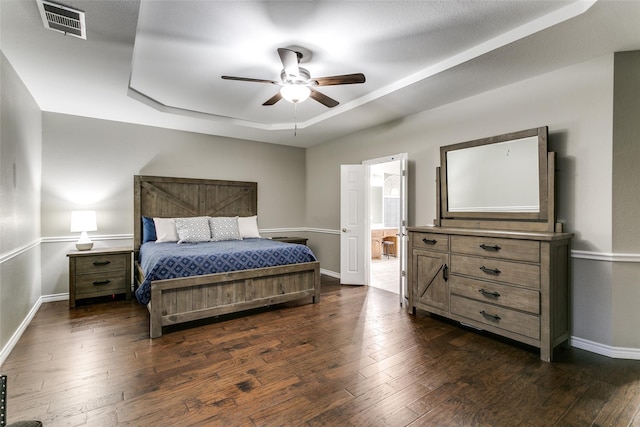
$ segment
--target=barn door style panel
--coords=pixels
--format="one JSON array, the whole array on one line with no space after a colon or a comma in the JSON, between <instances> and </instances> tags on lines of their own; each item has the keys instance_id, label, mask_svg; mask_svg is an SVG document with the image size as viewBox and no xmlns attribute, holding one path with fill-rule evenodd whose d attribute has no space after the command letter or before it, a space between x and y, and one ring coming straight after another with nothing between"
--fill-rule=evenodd
<instances>
[{"instance_id":1,"label":"barn door style panel","mask_svg":"<svg viewBox=\"0 0 640 427\"><path fill-rule=\"evenodd\" d=\"M415 303L423 304L431 309L436 309L445 312L449 312L448 258L448 254L414 251L413 262L415 262L416 281L415 286Z\"/></svg>"}]
</instances>

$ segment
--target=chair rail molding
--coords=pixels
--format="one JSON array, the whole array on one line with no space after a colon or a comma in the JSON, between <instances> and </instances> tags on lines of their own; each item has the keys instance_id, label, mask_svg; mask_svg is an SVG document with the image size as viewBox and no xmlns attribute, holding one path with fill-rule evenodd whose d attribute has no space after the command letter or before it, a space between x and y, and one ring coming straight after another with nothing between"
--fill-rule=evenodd
<instances>
[{"instance_id":1,"label":"chair rail molding","mask_svg":"<svg viewBox=\"0 0 640 427\"><path fill-rule=\"evenodd\" d=\"M626 253L608 253L588 251L576 250L572 250L571 253L572 258L581 259L586 259L591 260L613 262L629 262L636 263L640 262L640 254Z\"/></svg>"},{"instance_id":2,"label":"chair rail molding","mask_svg":"<svg viewBox=\"0 0 640 427\"><path fill-rule=\"evenodd\" d=\"M41 242L41 239L36 239L36 240L20 246L4 253L0 254L0 264L1 264L9 260L29 251L30 250L39 246Z\"/></svg>"}]
</instances>

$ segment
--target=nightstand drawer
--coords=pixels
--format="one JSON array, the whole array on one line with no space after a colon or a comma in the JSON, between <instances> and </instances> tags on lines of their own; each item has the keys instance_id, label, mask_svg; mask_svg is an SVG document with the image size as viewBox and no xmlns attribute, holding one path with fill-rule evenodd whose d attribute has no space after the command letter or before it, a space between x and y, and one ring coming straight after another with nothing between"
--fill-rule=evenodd
<instances>
[{"instance_id":1,"label":"nightstand drawer","mask_svg":"<svg viewBox=\"0 0 640 427\"><path fill-rule=\"evenodd\" d=\"M114 254L112 255L100 255L83 257L79 257L76 262L76 268L77 274L91 274L100 272L119 271L123 271L126 269L128 254Z\"/></svg>"},{"instance_id":2,"label":"nightstand drawer","mask_svg":"<svg viewBox=\"0 0 640 427\"><path fill-rule=\"evenodd\" d=\"M116 293L126 293L126 288L125 271L118 274L108 273L102 273L78 275L76 281L76 298L84 298L97 295L102 295Z\"/></svg>"}]
</instances>

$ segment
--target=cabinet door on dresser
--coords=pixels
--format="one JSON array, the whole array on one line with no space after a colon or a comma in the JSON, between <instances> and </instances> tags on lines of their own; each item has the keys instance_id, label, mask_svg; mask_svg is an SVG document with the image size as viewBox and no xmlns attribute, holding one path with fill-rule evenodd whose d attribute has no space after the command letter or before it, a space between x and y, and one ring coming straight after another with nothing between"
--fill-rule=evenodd
<instances>
[{"instance_id":1,"label":"cabinet door on dresser","mask_svg":"<svg viewBox=\"0 0 640 427\"><path fill-rule=\"evenodd\" d=\"M447 253L442 253L422 251L414 251L412 261L414 264L413 269L415 273L413 288L413 304L423 304L427 310L433 311L437 314L444 312L449 313L449 298L448 271L449 257ZM438 310L430 310L434 308Z\"/></svg>"}]
</instances>

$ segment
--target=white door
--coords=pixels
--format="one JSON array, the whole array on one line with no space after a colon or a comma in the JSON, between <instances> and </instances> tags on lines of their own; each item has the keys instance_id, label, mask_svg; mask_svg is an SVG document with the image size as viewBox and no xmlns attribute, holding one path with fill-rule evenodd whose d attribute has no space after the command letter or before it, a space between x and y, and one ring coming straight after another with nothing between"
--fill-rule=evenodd
<instances>
[{"instance_id":1,"label":"white door","mask_svg":"<svg viewBox=\"0 0 640 427\"><path fill-rule=\"evenodd\" d=\"M340 278L341 284L361 285L365 284L365 221L366 217L365 200L366 187L365 182L365 175L366 167L362 165L341 165L341 223L340 228L341 232L340 247Z\"/></svg>"}]
</instances>

